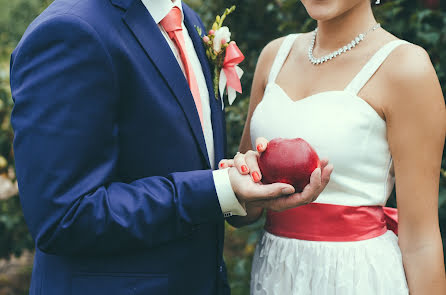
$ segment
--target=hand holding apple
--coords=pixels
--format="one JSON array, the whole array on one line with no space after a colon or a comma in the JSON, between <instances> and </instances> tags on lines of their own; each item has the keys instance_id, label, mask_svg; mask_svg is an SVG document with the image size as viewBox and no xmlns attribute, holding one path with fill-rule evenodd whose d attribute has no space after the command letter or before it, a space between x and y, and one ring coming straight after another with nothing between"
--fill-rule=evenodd
<instances>
[{"instance_id":1,"label":"hand holding apple","mask_svg":"<svg viewBox=\"0 0 446 295\"><path fill-rule=\"evenodd\" d=\"M252 202L252 205L276 211L280 211L313 202L325 188L328 183L334 167L325 159L320 159L320 167L311 172L310 183L305 187L301 193L294 193L288 196ZM257 138L256 143L257 151L248 150L245 154L239 153L235 156L233 160L222 160L219 164L220 169L229 167L233 167L230 172L238 171L241 176L251 176L251 180L260 186L269 186L269 185L261 184L262 174L259 167L258 161L261 156L261 154L265 152L269 146L270 142L264 138ZM311 166L310 168L306 170L311 170ZM276 185L280 183L275 183ZM237 196L237 191L235 190Z\"/></svg>"}]
</instances>

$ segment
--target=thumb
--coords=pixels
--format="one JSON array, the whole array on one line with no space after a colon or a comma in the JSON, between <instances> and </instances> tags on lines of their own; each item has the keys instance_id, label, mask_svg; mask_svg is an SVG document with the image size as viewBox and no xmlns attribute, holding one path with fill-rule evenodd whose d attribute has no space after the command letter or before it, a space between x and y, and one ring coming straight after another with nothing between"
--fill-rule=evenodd
<instances>
[{"instance_id":1,"label":"thumb","mask_svg":"<svg viewBox=\"0 0 446 295\"><path fill-rule=\"evenodd\" d=\"M288 184L282 183L272 183L274 184L261 185L257 186L256 191L256 195L257 195L259 199L267 199L281 197L287 195L293 194L295 191L294 187Z\"/></svg>"}]
</instances>

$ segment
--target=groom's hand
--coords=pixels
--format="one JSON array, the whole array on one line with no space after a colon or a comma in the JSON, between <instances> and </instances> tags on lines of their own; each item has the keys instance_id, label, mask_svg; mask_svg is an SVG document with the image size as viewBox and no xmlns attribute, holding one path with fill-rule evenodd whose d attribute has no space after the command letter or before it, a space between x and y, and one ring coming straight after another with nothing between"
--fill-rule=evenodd
<instances>
[{"instance_id":1,"label":"groom's hand","mask_svg":"<svg viewBox=\"0 0 446 295\"><path fill-rule=\"evenodd\" d=\"M288 184L283 183L279 183L269 184L266 185L252 181L251 177L248 175L243 175L239 173L235 167L231 167L228 172L232 188L240 203L245 204L258 201L266 201L285 196L295 193L294 187Z\"/></svg>"}]
</instances>

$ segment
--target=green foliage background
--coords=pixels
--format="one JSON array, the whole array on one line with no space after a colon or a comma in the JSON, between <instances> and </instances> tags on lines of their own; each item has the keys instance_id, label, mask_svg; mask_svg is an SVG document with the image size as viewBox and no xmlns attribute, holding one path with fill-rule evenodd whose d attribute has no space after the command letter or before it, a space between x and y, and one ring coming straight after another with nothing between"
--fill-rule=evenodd
<instances>
[{"instance_id":1,"label":"green foliage background","mask_svg":"<svg viewBox=\"0 0 446 295\"><path fill-rule=\"evenodd\" d=\"M246 58L241 65L245 71L242 81L244 92L234 105L226 109L229 151L228 157L232 157L237 151L248 107L251 82L257 60L261 50L271 40L290 33L311 31L315 26L315 22L308 17L305 10L299 0L249 0L231 1L215 0L211 1L199 0L183 0L194 8L202 17L205 24L209 27L215 16L234 3L238 8L226 21L232 32L232 39L236 40ZM446 16L444 7L431 10L426 8L421 1L409 0L394 0L385 2L375 9L375 15L384 28L401 38L420 45L428 51L437 72L444 93L446 85ZM11 147L13 135L9 122L12 101L9 86L9 56L29 23L52 1L48 0L0 0L0 176L14 178L7 170L15 166ZM227 226L225 255L229 271L229 281L234 295L248 294L251 259L264 220L243 229L237 229ZM12 254L18 255L25 249L32 249L33 243L27 231L20 208L19 198L15 196L6 200L0 200L0 257L8 257ZM446 157L443 153L439 209L443 240L446 240Z\"/></svg>"}]
</instances>

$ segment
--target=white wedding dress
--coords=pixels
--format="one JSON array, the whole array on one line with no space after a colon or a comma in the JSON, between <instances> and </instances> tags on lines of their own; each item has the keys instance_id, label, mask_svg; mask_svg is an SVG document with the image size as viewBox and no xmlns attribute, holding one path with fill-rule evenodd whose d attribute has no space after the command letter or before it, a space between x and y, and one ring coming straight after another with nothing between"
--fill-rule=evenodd
<instances>
[{"instance_id":1,"label":"white wedding dress","mask_svg":"<svg viewBox=\"0 0 446 295\"><path fill-rule=\"evenodd\" d=\"M392 160L386 138L386 123L366 101L356 95L380 66L393 49L407 42L399 40L390 42L379 50L343 91L325 91L294 102L275 81L298 34L293 34L286 37L274 61L263 99L255 110L251 123L251 133L253 145L256 138L262 136L270 140L277 137L288 138L302 137L313 146L321 158L328 158L334 167L330 182L315 202L319 203L349 206L384 206L390 194L394 184ZM346 295L409 294L397 237L391 230L380 236L366 240L350 242L331 242L302 240L277 236L265 231L257 246L254 257L251 279L251 294L258 295Z\"/></svg>"}]
</instances>

